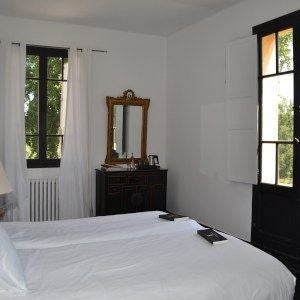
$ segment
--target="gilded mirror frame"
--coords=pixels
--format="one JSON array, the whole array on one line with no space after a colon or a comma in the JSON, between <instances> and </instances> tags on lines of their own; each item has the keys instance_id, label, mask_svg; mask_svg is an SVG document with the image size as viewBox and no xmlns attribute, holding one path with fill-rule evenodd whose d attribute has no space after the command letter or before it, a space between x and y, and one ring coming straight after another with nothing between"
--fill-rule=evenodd
<instances>
[{"instance_id":1,"label":"gilded mirror frame","mask_svg":"<svg viewBox=\"0 0 300 300\"><path fill-rule=\"evenodd\" d=\"M108 111L108 115L107 138L107 153L105 163L110 164L125 164L130 162L130 157L126 158L117 158L113 157L112 153L113 145L113 109L115 105L132 106L140 106L142 109L142 118L141 141L141 153L140 157L134 157L137 158L146 159L147 157L146 148L147 150L147 132L148 110L150 102L150 99L138 98L133 91L129 89L129 90L124 91L122 96L118 97L112 97L107 95L106 100Z\"/></svg>"}]
</instances>

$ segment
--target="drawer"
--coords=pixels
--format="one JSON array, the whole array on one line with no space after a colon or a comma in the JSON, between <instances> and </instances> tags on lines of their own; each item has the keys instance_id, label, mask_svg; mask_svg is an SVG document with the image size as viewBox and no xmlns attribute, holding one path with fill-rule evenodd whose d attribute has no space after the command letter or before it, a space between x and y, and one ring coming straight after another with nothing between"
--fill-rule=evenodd
<instances>
[{"instance_id":1,"label":"drawer","mask_svg":"<svg viewBox=\"0 0 300 300\"><path fill-rule=\"evenodd\" d=\"M151 184L163 184L165 179L165 177L161 175L149 175L148 178L148 183Z\"/></svg>"},{"instance_id":2,"label":"drawer","mask_svg":"<svg viewBox=\"0 0 300 300\"><path fill-rule=\"evenodd\" d=\"M146 180L145 176L139 175L135 175L133 176L128 176L128 184L145 184Z\"/></svg>"},{"instance_id":3,"label":"drawer","mask_svg":"<svg viewBox=\"0 0 300 300\"><path fill-rule=\"evenodd\" d=\"M108 179L108 183L109 185L118 184L125 184L126 182L126 176L109 176Z\"/></svg>"},{"instance_id":4,"label":"drawer","mask_svg":"<svg viewBox=\"0 0 300 300\"><path fill-rule=\"evenodd\" d=\"M111 194L120 193L122 191L122 187L120 186L114 186L112 185L108 187L108 193Z\"/></svg>"},{"instance_id":5,"label":"drawer","mask_svg":"<svg viewBox=\"0 0 300 300\"><path fill-rule=\"evenodd\" d=\"M134 171L130 170L118 171L108 171L96 170L96 215L107 215L155 210L166 210L167 170L153 169L149 170L140 170Z\"/></svg>"}]
</instances>

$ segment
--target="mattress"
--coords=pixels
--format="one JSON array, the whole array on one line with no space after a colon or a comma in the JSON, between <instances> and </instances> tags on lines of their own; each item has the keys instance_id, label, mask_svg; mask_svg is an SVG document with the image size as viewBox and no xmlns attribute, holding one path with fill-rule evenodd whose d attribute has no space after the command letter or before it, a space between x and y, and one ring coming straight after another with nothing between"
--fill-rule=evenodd
<instances>
[{"instance_id":1,"label":"mattress","mask_svg":"<svg viewBox=\"0 0 300 300\"><path fill-rule=\"evenodd\" d=\"M250 245L227 234L228 244L213 246L197 234L197 230L203 227L193 220L177 222L169 222L158 218L159 212L148 212L127 215L121 215L75 220L28 224L10 223L5 226L15 244L18 245L18 251L25 273L29 294L11 297L7 295L4 299L20 299L24 300L43 299L122 299L126 300L143 299L203 299L207 300L226 299L284 300L293 299L295 279L283 264L273 257Z\"/></svg>"}]
</instances>

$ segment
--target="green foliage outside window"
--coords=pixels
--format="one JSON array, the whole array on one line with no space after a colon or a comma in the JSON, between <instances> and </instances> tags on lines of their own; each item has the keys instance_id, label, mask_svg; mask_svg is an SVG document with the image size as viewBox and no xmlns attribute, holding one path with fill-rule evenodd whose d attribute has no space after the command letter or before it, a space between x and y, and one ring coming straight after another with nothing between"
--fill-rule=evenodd
<instances>
[{"instance_id":1,"label":"green foliage outside window","mask_svg":"<svg viewBox=\"0 0 300 300\"><path fill-rule=\"evenodd\" d=\"M293 140L293 131L294 111L292 103L288 102L286 98L282 98L278 106L279 111L278 120L278 140ZM279 147L279 178L280 183L289 185L292 183L293 173L293 144L280 144Z\"/></svg>"},{"instance_id":2,"label":"green foliage outside window","mask_svg":"<svg viewBox=\"0 0 300 300\"><path fill-rule=\"evenodd\" d=\"M292 46L293 48L293 31L289 31L284 34L279 34L278 37L278 41L279 67L279 71L281 72L291 70L293 69Z\"/></svg>"},{"instance_id":3,"label":"green foliage outside window","mask_svg":"<svg viewBox=\"0 0 300 300\"><path fill-rule=\"evenodd\" d=\"M39 77L39 56L31 55L27 55L26 62L26 74L25 97L24 107L25 115L26 146L26 159L39 159ZM66 67L67 60L59 57L48 57L47 66L47 102L46 125L46 135L61 135L60 118L61 101L63 88L66 87L66 82L62 81L63 77L63 63ZM60 136L47 136L46 141L46 159L59 159L61 155L61 146L62 140Z\"/></svg>"},{"instance_id":4,"label":"green foliage outside window","mask_svg":"<svg viewBox=\"0 0 300 300\"><path fill-rule=\"evenodd\" d=\"M38 112L39 106L38 104L39 100L39 81L34 79L26 79L25 88L25 101L24 105L25 115L25 130L26 134L34 135L39 133L38 127L39 111ZM26 58L26 78L39 78L39 56L28 55ZM38 159L38 137L34 136L26 136L26 155L28 159Z\"/></svg>"},{"instance_id":5,"label":"green foliage outside window","mask_svg":"<svg viewBox=\"0 0 300 300\"><path fill-rule=\"evenodd\" d=\"M293 125L294 119L294 111L293 104L290 100L280 96L280 101L278 105L278 140L293 141L294 135ZM291 185L293 178L293 144L279 144L278 162L279 168L278 172L280 184L287 185ZM279 69L280 72L287 70L291 70L293 67L292 49L293 41L293 33L292 31L282 35L278 36Z\"/></svg>"}]
</instances>

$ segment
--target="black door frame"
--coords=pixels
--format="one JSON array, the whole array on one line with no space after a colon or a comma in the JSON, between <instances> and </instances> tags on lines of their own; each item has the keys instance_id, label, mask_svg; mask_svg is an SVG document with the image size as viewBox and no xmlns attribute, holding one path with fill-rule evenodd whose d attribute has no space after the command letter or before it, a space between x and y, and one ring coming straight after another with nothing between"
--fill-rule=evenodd
<instances>
[{"instance_id":1,"label":"black door frame","mask_svg":"<svg viewBox=\"0 0 300 300\"><path fill-rule=\"evenodd\" d=\"M258 40L258 71L259 114L258 119L259 123L258 174L258 184L253 186L252 223L251 242L255 245L282 260L296 275L300 273L300 143L294 142L293 183L293 187L288 187L270 184L261 183L261 153L262 123L262 65L261 42L262 37L285 29L293 27L294 37L294 45L293 49L294 53L294 137L300 139L300 10L294 12L254 27L253 28L253 34L257 34ZM272 229L273 223L275 228L280 228L281 225L289 227L280 232ZM278 65L275 70L278 71Z\"/></svg>"}]
</instances>

